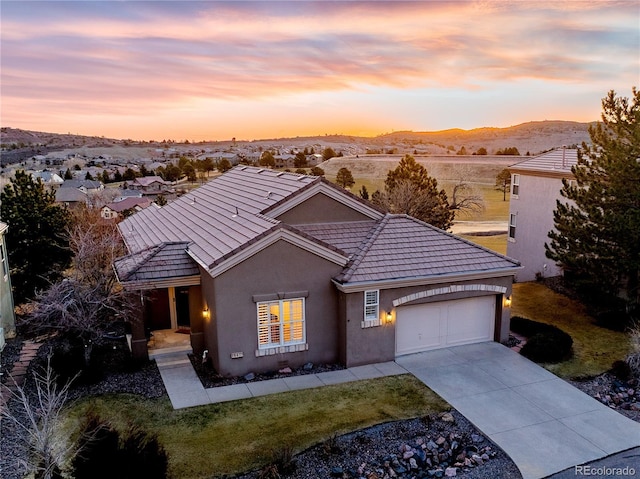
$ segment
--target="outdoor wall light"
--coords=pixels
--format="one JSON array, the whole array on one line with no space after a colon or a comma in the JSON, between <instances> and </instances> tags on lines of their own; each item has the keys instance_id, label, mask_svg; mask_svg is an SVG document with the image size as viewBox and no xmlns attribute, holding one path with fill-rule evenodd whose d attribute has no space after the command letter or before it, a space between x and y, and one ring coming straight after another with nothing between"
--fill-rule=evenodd
<instances>
[{"instance_id":1,"label":"outdoor wall light","mask_svg":"<svg viewBox=\"0 0 640 479\"><path fill-rule=\"evenodd\" d=\"M390 311L386 313L386 321L387 323L391 323L393 319L393 316L391 311Z\"/></svg>"},{"instance_id":2,"label":"outdoor wall light","mask_svg":"<svg viewBox=\"0 0 640 479\"><path fill-rule=\"evenodd\" d=\"M511 307L511 305L512 301L511 296L506 296L504 302L505 306L507 307Z\"/></svg>"},{"instance_id":3,"label":"outdoor wall light","mask_svg":"<svg viewBox=\"0 0 640 479\"><path fill-rule=\"evenodd\" d=\"M210 312L208 307L206 305L202 313L204 319L209 319L210 315Z\"/></svg>"}]
</instances>

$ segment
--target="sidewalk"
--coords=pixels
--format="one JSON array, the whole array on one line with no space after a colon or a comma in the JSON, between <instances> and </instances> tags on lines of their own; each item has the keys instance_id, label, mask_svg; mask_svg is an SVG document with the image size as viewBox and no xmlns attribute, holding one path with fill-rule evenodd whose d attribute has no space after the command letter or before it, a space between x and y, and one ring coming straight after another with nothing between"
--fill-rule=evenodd
<instances>
[{"instance_id":1,"label":"sidewalk","mask_svg":"<svg viewBox=\"0 0 640 479\"><path fill-rule=\"evenodd\" d=\"M210 388L204 388L196 374L186 353L182 352L163 356L156 358L156 362L172 405L176 409L243 399L297 390L301 390L355 381L404 374L408 374L407 370L392 361L388 362L314 374L303 375Z\"/></svg>"}]
</instances>

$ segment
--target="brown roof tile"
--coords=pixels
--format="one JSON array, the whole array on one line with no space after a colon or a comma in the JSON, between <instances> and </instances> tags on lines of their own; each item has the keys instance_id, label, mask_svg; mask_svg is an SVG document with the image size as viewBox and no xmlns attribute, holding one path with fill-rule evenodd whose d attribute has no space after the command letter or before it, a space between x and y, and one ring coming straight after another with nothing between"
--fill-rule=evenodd
<instances>
[{"instance_id":1,"label":"brown roof tile","mask_svg":"<svg viewBox=\"0 0 640 479\"><path fill-rule=\"evenodd\" d=\"M406 215L387 215L372 231L343 273L335 279L341 283L352 283L370 281L380 281L426 277L458 273L468 273L492 270L509 270L519 266L518 262L436 228Z\"/></svg>"}]
</instances>

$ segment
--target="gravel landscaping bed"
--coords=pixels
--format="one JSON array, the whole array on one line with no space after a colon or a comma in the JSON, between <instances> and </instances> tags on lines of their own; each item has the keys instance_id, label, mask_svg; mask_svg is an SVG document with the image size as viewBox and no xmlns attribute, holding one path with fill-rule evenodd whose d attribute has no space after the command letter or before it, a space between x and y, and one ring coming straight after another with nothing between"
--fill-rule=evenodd
<instances>
[{"instance_id":1,"label":"gravel landscaping bed","mask_svg":"<svg viewBox=\"0 0 640 479\"><path fill-rule=\"evenodd\" d=\"M447 413L430 415L423 418L391 422L371 427L337 437L333 437L293 457L289 467L291 471L281 476L293 479L315 479L326 478L361 479L456 477L475 479L522 478L521 474L508 456L492 442L481 434L456 410ZM262 477L277 477L267 475L270 469L266 468L237 476L238 479L258 479Z\"/></svg>"},{"instance_id":2,"label":"gravel landscaping bed","mask_svg":"<svg viewBox=\"0 0 640 479\"><path fill-rule=\"evenodd\" d=\"M2 373L1 380L2 384L5 384L8 379L9 381L9 376L14 364L18 360L24 342L18 338L14 338L6 340L5 346L0 354L0 373Z\"/></svg>"},{"instance_id":3,"label":"gravel landscaping bed","mask_svg":"<svg viewBox=\"0 0 640 479\"><path fill-rule=\"evenodd\" d=\"M200 359L193 354L189 354L189 358L204 388L209 388L267 380L274 379L332 371L345 369L344 366L336 364L325 364L317 365L312 363L308 363L301 367L293 369L288 367L281 370L265 373L249 373L243 376L235 377L225 377L218 374L211 366L202 363Z\"/></svg>"},{"instance_id":4,"label":"gravel landscaping bed","mask_svg":"<svg viewBox=\"0 0 640 479\"><path fill-rule=\"evenodd\" d=\"M619 379L610 373L605 373L594 378L583 381L567 381L572 385L623 415L637 422L640 422L640 382L636 377L625 381Z\"/></svg>"}]
</instances>

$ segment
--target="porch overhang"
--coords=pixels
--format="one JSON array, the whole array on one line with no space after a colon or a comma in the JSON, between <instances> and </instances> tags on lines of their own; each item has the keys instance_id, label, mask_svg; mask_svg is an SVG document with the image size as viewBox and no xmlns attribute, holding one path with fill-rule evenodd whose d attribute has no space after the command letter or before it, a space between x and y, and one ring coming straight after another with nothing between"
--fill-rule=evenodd
<instances>
[{"instance_id":1,"label":"porch overhang","mask_svg":"<svg viewBox=\"0 0 640 479\"><path fill-rule=\"evenodd\" d=\"M127 290L151 290L168 288L173 287L193 286L201 284L200 275L194 275L194 276L166 278L166 279L141 280L137 281L120 281L120 284Z\"/></svg>"}]
</instances>

